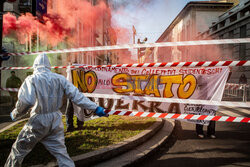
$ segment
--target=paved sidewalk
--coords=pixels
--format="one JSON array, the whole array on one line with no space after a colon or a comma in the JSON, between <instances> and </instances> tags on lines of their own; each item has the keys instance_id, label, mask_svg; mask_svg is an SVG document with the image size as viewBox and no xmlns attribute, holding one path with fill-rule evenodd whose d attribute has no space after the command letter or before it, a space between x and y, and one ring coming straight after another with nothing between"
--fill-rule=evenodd
<instances>
[{"instance_id":1,"label":"paved sidewalk","mask_svg":"<svg viewBox=\"0 0 250 167\"><path fill-rule=\"evenodd\" d=\"M13 123L13 122L10 117L9 115L0 115L0 130L9 125L12 123Z\"/></svg>"},{"instance_id":2,"label":"paved sidewalk","mask_svg":"<svg viewBox=\"0 0 250 167\"><path fill-rule=\"evenodd\" d=\"M9 115L13 108L10 103L0 103L0 130L9 125L12 123L13 123L13 122L10 117L10 115ZM1 96L0 98L1 100Z\"/></svg>"},{"instance_id":3,"label":"paved sidewalk","mask_svg":"<svg viewBox=\"0 0 250 167\"><path fill-rule=\"evenodd\" d=\"M21 122L26 121L24 120L28 120L28 118L25 118L20 120L13 122L14 121L2 123L0 125L2 128L0 129L0 133L1 133L10 128Z\"/></svg>"}]
</instances>

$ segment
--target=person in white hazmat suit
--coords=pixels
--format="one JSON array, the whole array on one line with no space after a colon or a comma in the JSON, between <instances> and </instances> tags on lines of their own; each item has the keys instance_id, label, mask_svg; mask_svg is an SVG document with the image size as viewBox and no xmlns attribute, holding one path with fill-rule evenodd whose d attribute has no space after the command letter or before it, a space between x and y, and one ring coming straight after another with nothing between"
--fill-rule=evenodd
<instances>
[{"instance_id":1,"label":"person in white hazmat suit","mask_svg":"<svg viewBox=\"0 0 250 167\"><path fill-rule=\"evenodd\" d=\"M64 131L64 127L62 121L62 113L58 110L62 105L62 99L64 94L77 105L83 108L94 111L99 116L108 116L102 107L91 101L80 92L73 84L66 80L64 76L51 72L50 68L51 66L48 58L44 53L35 59L33 67L34 71L33 75L27 77L21 87L18 93L18 100L15 109L11 112L10 117L14 120L27 112L31 108L30 118L19 134L15 142L12 147L11 151L5 165L7 167L11 166L14 167L21 166L23 159L32 149L38 142L41 142L57 160L59 167L71 167L75 166L73 161L68 155L65 144Z\"/></svg>"}]
</instances>

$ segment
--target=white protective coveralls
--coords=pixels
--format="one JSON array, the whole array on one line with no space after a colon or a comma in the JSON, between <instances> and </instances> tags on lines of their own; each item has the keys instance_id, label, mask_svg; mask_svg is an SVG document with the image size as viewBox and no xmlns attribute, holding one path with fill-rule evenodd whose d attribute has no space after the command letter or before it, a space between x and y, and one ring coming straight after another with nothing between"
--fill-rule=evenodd
<instances>
[{"instance_id":1,"label":"white protective coveralls","mask_svg":"<svg viewBox=\"0 0 250 167\"><path fill-rule=\"evenodd\" d=\"M16 167L21 165L24 158L39 141L48 149L50 153L56 157L59 166L66 166L71 167L75 166L73 161L68 155L65 144L64 131L64 127L62 121L62 113L58 110L62 105L63 94L66 94L67 98L71 99L76 105L89 110L96 110L97 104L91 101L87 98L71 83L63 76L50 71L51 66L48 57L44 54L37 56L34 62L34 71L33 75L27 77L21 87L18 93L18 100L16 104L16 108L12 111L11 116L14 119L21 115L26 113L33 106L30 116L30 118L19 134L15 142L12 147L10 154L5 165L7 167L11 166Z\"/></svg>"}]
</instances>

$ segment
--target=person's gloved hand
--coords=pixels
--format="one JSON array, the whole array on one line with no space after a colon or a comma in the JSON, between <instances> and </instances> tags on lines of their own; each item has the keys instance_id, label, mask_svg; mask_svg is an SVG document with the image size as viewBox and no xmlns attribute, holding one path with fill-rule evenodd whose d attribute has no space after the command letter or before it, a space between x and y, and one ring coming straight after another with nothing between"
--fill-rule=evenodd
<instances>
[{"instance_id":1,"label":"person's gloved hand","mask_svg":"<svg viewBox=\"0 0 250 167\"><path fill-rule=\"evenodd\" d=\"M15 108L10 114L10 116L12 120L12 121L16 121L17 110L16 112Z\"/></svg>"},{"instance_id":2,"label":"person's gloved hand","mask_svg":"<svg viewBox=\"0 0 250 167\"><path fill-rule=\"evenodd\" d=\"M99 106L99 107L96 108L95 113L100 117L104 116L108 117L109 115L106 113L104 108Z\"/></svg>"}]
</instances>

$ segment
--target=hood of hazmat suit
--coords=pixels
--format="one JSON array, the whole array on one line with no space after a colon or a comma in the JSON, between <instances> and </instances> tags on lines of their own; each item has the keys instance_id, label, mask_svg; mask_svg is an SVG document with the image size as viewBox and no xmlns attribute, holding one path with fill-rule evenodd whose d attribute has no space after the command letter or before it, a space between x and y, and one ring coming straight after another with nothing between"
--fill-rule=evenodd
<instances>
[{"instance_id":1,"label":"hood of hazmat suit","mask_svg":"<svg viewBox=\"0 0 250 167\"><path fill-rule=\"evenodd\" d=\"M66 80L64 76L51 72L51 66L48 57L44 54L40 54L35 60L33 65L34 71L33 75L27 77L21 87L18 93L18 100L16 104L16 108L12 111L11 115L13 119L16 119L17 117L26 113L31 109L31 117L20 133L16 141L13 146L10 154L5 165L8 166L17 166L21 165L23 159L31 150L38 141L42 142L46 148L50 151L50 153L56 157L59 166L74 166L74 164L67 152L64 142L64 129L62 121L62 115L59 110L62 105L63 94L74 103L82 108L95 111L98 106L83 95L73 84Z\"/></svg>"}]
</instances>

